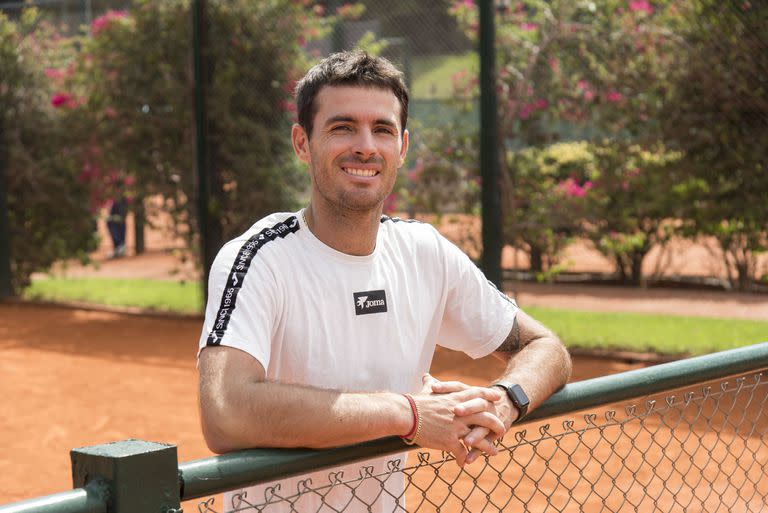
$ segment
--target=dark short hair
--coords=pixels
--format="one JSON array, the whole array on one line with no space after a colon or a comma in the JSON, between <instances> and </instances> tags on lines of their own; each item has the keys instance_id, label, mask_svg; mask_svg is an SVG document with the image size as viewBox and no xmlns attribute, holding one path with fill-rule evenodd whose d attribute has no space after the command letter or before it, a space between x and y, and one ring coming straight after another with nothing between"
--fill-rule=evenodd
<instances>
[{"instance_id":1,"label":"dark short hair","mask_svg":"<svg viewBox=\"0 0 768 513\"><path fill-rule=\"evenodd\" d=\"M315 98L324 86L359 86L391 90L401 105L400 121L403 132L407 124L409 96L402 72L395 67L390 61L382 57L372 56L360 50L333 53L311 68L303 78L297 83L295 92L299 123L310 137L313 120L316 113Z\"/></svg>"}]
</instances>

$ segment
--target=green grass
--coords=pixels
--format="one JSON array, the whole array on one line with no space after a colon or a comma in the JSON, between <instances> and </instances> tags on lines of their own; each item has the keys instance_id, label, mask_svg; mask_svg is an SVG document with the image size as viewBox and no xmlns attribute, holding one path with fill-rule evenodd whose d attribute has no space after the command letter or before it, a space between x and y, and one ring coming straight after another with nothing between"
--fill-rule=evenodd
<instances>
[{"instance_id":1,"label":"green grass","mask_svg":"<svg viewBox=\"0 0 768 513\"><path fill-rule=\"evenodd\" d=\"M652 351L671 354L685 353L692 354L703 354L768 341L768 322L746 320L614 312L592 312L529 307L525 311L557 333L568 345L589 348L615 348L633 351Z\"/></svg>"},{"instance_id":2,"label":"green grass","mask_svg":"<svg viewBox=\"0 0 768 513\"><path fill-rule=\"evenodd\" d=\"M40 299L54 301L72 301L112 306L135 307L154 310L187 313L198 313L202 311L202 296L199 282L185 282L137 279L79 278L75 279L47 278L34 281L31 286L24 291L23 297L29 299Z\"/></svg>"},{"instance_id":3,"label":"green grass","mask_svg":"<svg viewBox=\"0 0 768 513\"><path fill-rule=\"evenodd\" d=\"M464 54L422 57L415 57L412 62L412 72L413 80L411 86L411 96L418 99L447 98L453 95L453 74L466 69L470 75L477 75L479 71L479 59L476 52L469 52Z\"/></svg>"},{"instance_id":4,"label":"green grass","mask_svg":"<svg viewBox=\"0 0 768 513\"><path fill-rule=\"evenodd\" d=\"M527 307L527 312L557 333L568 345L589 348L612 348L634 351L651 351L673 354L701 354L768 341L768 322L742 320L610 312L596 312ZM150 280L129 280L98 278L77 279L48 278L35 281L24 293L24 297L58 301L73 301L114 306L128 306L163 311L197 313L202 311L202 297L199 283Z\"/></svg>"}]
</instances>

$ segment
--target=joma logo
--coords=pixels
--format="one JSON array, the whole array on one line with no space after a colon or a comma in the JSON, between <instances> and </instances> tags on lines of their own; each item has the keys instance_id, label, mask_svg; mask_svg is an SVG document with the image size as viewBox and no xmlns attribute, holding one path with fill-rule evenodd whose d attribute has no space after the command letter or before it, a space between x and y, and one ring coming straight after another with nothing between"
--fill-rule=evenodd
<instances>
[{"instance_id":1,"label":"joma logo","mask_svg":"<svg viewBox=\"0 0 768 513\"><path fill-rule=\"evenodd\" d=\"M387 311L386 294L384 290L371 291L357 292L353 294L356 315L361 315L385 312Z\"/></svg>"}]
</instances>

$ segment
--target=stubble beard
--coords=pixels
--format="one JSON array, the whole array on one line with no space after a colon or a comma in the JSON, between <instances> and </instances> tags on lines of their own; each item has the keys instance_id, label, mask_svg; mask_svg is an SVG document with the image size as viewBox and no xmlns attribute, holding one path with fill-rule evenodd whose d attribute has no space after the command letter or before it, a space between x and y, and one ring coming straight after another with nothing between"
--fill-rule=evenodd
<instances>
[{"instance_id":1,"label":"stubble beard","mask_svg":"<svg viewBox=\"0 0 768 513\"><path fill-rule=\"evenodd\" d=\"M351 190L343 189L336 191L333 190L332 180L330 178L316 179L317 176L330 177L331 173L325 172L318 174L317 170L313 168L312 179L312 183L316 192L328 206L339 215L343 215L348 214L357 215L369 212L381 213L384 201L391 192L394 186L394 180L391 186L374 191L360 190ZM332 172L344 172L335 170Z\"/></svg>"}]
</instances>

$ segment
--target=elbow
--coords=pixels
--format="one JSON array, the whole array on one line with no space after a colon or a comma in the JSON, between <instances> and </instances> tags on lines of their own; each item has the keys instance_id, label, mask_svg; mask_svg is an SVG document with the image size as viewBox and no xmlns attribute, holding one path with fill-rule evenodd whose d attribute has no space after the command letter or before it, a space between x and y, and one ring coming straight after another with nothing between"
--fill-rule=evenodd
<instances>
[{"instance_id":1,"label":"elbow","mask_svg":"<svg viewBox=\"0 0 768 513\"><path fill-rule=\"evenodd\" d=\"M572 372L572 361L570 353L563 343L555 334L551 333L548 337L539 340L547 344L550 361L554 363L555 367L555 375L558 379L557 388L561 388L570 380Z\"/></svg>"},{"instance_id":2,"label":"elbow","mask_svg":"<svg viewBox=\"0 0 768 513\"><path fill-rule=\"evenodd\" d=\"M227 421L223 420L220 416L212 414L203 410L201 413L201 426L204 439L210 451L216 454L222 454L244 448L238 441L234 435L232 430Z\"/></svg>"},{"instance_id":3,"label":"elbow","mask_svg":"<svg viewBox=\"0 0 768 513\"><path fill-rule=\"evenodd\" d=\"M560 387L564 386L565 384L569 382L572 374L572 359L570 353L563 343L559 339L555 338L557 344L557 348L559 356L558 360L562 362L561 369L562 370Z\"/></svg>"},{"instance_id":4,"label":"elbow","mask_svg":"<svg viewBox=\"0 0 768 513\"><path fill-rule=\"evenodd\" d=\"M201 429L207 446L213 453L221 454L237 450L260 446L257 434L254 429L248 429L242 420L242 412L235 405L232 398L224 394L207 395L203 389L200 396L199 408Z\"/></svg>"}]
</instances>

